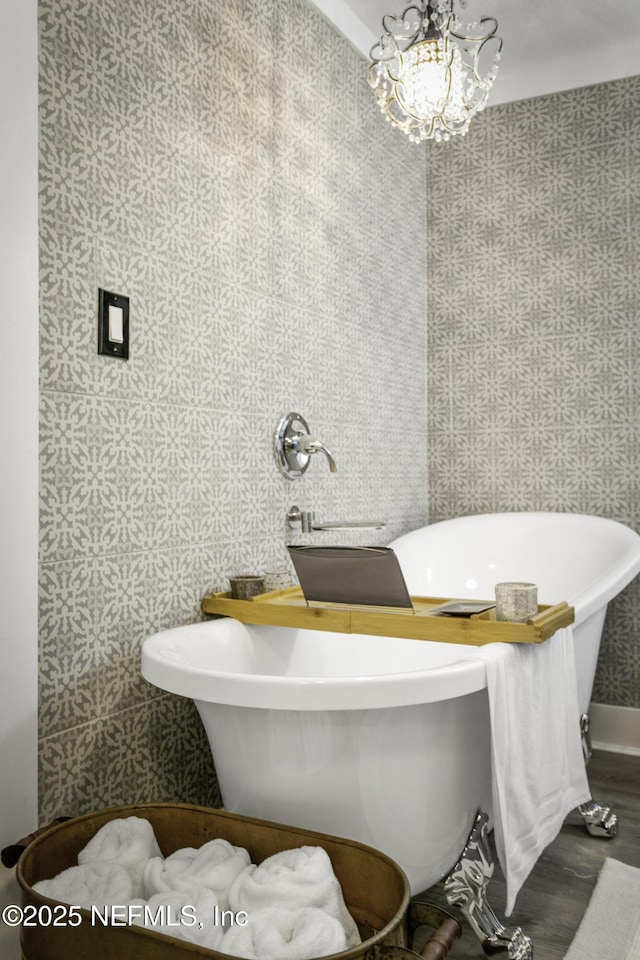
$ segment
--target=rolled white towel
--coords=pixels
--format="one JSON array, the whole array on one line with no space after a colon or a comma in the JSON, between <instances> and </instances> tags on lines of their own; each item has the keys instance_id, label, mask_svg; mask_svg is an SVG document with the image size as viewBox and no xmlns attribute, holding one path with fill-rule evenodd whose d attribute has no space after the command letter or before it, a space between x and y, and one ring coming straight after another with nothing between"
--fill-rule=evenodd
<instances>
[{"instance_id":1,"label":"rolled white towel","mask_svg":"<svg viewBox=\"0 0 640 960\"><path fill-rule=\"evenodd\" d=\"M78 863L82 865L94 862L105 862L117 863L128 871L132 879L134 887L133 897L139 897L143 895L142 877L144 868L150 857L162 856L151 824L148 820L133 816L126 818L120 818L109 821L99 830L78 855Z\"/></svg>"},{"instance_id":2,"label":"rolled white towel","mask_svg":"<svg viewBox=\"0 0 640 960\"><path fill-rule=\"evenodd\" d=\"M345 931L348 948L361 944L361 939L356 925L345 904L340 884L334 873L329 856L322 847L304 846L299 848L283 851L268 858L259 865L249 865L235 880L229 892L229 905L234 912L243 911L250 915L255 911L270 907L278 907L290 910L306 907L316 907L340 922Z\"/></svg>"},{"instance_id":3,"label":"rolled white towel","mask_svg":"<svg viewBox=\"0 0 640 960\"><path fill-rule=\"evenodd\" d=\"M33 885L34 890L44 896L69 904L89 909L93 906L102 907L125 904L133 897L133 881L125 867L114 863L91 862L86 864L67 868L53 878L40 881Z\"/></svg>"},{"instance_id":4,"label":"rolled white towel","mask_svg":"<svg viewBox=\"0 0 640 960\"><path fill-rule=\"evenodd\" d=\"M343 925L323 910L313 907L305 907L293 910L276 907L254 910L248 916L246 926L237 924L228 929L216 949L223 953L251 960L309 960L347 950L347 938Z\"/></svg>"},{"instance_id":5,"label":"rolled white towel","mask_svg":"<svg viewBox=\"0 0 640 960\"><path fill-rule=\"evenodd\" d=\"M213 892L221 910L227 909L229 888L240 872L250 864L249 853L243 848L234 846L225 840L220 838L206 842L201 848L182 848L165 859L159 858L150 858L145 868L143 878L144 896L149 897L172 890L189 889L195 886L204 887Z\"/></svg>"},{"instance_id":6,"label":"rolled white towel","mask_svg":"<svg viewBox=\"0 0 640 960\"><path fill-rule=\"evenodd\" d=\"M134 924L168 936L175 937L211 950L217 950L224 934L223 925L216 922L218 904L215 896L210 890L195 887L177 891L167 891L154 895L147 901L136 899L129 903L129 914Z\"/></svg>"}]
</instances>

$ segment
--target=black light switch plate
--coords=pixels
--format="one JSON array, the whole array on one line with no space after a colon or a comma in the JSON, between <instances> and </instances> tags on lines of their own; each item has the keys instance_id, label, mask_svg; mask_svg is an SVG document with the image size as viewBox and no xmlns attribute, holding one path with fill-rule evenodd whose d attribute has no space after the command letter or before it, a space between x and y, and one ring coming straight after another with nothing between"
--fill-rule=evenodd
<instances>
[{"instance_id":1,"label":"black light switch plate","mask_svg":"<svg viewBox=\"0 0 640 960\"><path fill-rule=\"evenodd\" d=\"M129 297L99 289L99 328L98 353L124 359L129 359Z\"/></svg>"}]
</instances>

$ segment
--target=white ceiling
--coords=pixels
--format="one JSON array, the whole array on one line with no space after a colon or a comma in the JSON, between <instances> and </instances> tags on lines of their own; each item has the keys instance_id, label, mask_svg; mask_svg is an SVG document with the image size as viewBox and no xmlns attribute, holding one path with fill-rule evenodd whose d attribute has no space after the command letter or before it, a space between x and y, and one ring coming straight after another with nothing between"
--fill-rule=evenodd
<instances>
[{"instance_id":1,"label":"white ceiling","mask_svg":"<svg viewBox=\"0 0 640 960\"><path fill-rule=\"evenodd\" d=\"M501 62L489 104L524 99L640 74L640 0L499 0L468 0L467 8L455 7L462 19L473 20L480 16L494 16L498 22L498 32L504 43ZM382 32L382 17L387 13L400 14L410 4L410 0L312 0L316 5L366 59Z\"/></svg>"}]
</instances>

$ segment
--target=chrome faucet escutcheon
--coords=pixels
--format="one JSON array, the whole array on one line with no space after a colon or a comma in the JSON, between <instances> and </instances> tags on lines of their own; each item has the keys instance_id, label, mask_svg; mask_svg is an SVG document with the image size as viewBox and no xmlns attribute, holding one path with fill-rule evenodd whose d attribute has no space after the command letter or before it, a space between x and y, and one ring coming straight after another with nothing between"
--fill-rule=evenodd
<instances>
[{"instance_id":1,"label":"chrome faucet escutcheon","mask_svg":"<svg viewBox=\"0 0 640 960\"><path fill-rule=\"evenodd\" d=\"M289 479L295 479L301 477L308 467L311 457L318 452L323 453L326 458L331 473L335 473L337 469L335 459L325 444L311 434L306 420L299 413L289 413L279 421L274 437L274 453L277 465L283 475Z\"/></svg>"}]
</instances>

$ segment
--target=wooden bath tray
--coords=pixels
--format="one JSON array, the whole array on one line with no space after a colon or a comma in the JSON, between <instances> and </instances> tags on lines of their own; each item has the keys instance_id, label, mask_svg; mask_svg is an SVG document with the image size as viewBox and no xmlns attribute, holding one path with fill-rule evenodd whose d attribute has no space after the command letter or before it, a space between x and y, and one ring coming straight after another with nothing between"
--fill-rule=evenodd
<instances>
[{"instance_id":1,"label":"wooden bath tray","mask_svg":"<svg viewBox=\"0 0 640 960\"><path fill-rule=\"evenodd\" d=\"M236 600L227 592L205 596L202 601L203 613L231 617L242 622L347 633L353 633L475 645L496 642L539 643L547 639L559 629L574 622L574 609L565 602L552 606L540 605L537 614L525 623L497 622L495 608L467 617L438 615L438 609L446 604L454 602L455 598L412 597L414 609L320 603L308 605L299 587L259 595L249 600Z\"/></svg>"}]
</instances>

